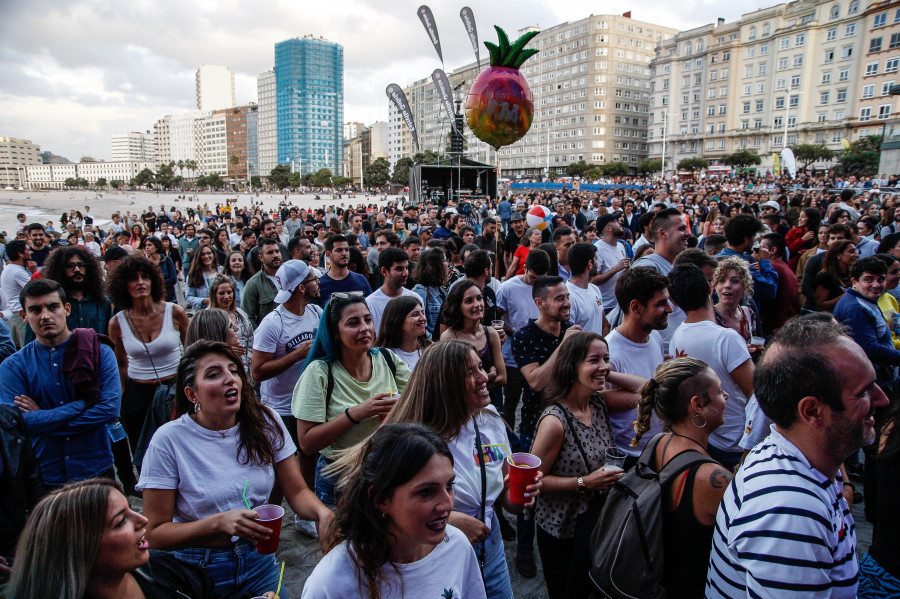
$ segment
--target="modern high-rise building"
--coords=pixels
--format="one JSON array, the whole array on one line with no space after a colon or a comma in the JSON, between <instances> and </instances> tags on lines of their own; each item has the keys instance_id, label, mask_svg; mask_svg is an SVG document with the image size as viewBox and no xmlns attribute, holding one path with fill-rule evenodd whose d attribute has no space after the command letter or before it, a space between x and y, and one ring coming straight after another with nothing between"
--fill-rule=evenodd
<instances>
[{"instance_id":1,"label":"modern high-rise building","mask_svg":"<svg viewBox=\"0 0 900 599\"><path fill-rule=\"evenodd\" d=\"M200 134L200 122L212 113L196 111L180 115L168 115L158 120L154 126L154 132L157 142L157 164L192 160L196 162L199 160L198 151L198 142ZM193 177L203 173L196 171L185 170L179 172L182 176Z\"/></svg>"},{"instance_id":2,"label":"modern high-rise building","mask_svg":"<svg viewBox=\"0 0 900 599\"><path fill-rule=\"evenodd\" d=\"M341 45L313 36L286 40L275 45L275 71L277 101L278 163L290 165L296 172L309 173L326 167L333 173L342 173L343 149L342 135L343 121L343 49Z\"/></svg>"},{"instance_id":3,"label":"modern high-rise building","mask_svg":"<svg viewBox=\"0 0 900 599\"><path fill-rule=\"evenodd\" d=\"M110 137L112 161L132 161L157 162L157 141L154 133L147 131L143 132L112 133Z\"/></svg>"},{"instance_id":4,"label":"modern high-rise building","mask_svg":"<svg viewBox=\"0 0 900 599\"><path fill-rule=\"evenodd\" d=\"M231 109L215 111L210 115L198 120L197 138L196 143L198 158L199 175L210 175L217 172L224 180L228 175L229 166L229 159L226 118Z\"/></svg>"},{"instance_id":5,"label":"modern high-rise building","mask_svg":"<svg viewBox=\"0 0 900 599\"><path fill-rule=\"evenodd\" d=\"M217 65L201 65L196 72L196 97L197 109L201 111L209 111L230 108L235 106L234 72L230 67Z\"/></svg>"},{"instance_id":6,"label":"modern high-rise building","mask_svg":"<svg viewBox=\"0 0 900 599\"><path fill-rule=\"evenodd\" d=\"M29 140L6 137L0 137L0 188L7 187L16 187L23 186L26 180L26 167L42 164L39 146L34 144Z\"/></svg>"},{"instance_id":7,"label":"modern high-rise building","mask_svg":"<svg viewBox=\"0 0 900 599\"><path fill-rule=\"evenodd\" d=\"M236 182L246 182L249 177L248 172L251 160L250 145L250 132L252 123L254 142L255 147L256 127L256 118L258 107L254 104L232 108L226 111L226 132L228 165L227 174L229 179ZM257 162L254 157L253 162Z\"/></svg>"},{"instance_id":8,"label":"modern high-rise building","mask_svg":"<svg viewBox=\"0 0 900 599\"><path fill-rule=\"evenodd\" d=\"M258 175L267 176L278 164L277 99L275 74L273 69L258 75L257 82L258 99L257 128L258 162Z\"/></svg>"}]
</instances>

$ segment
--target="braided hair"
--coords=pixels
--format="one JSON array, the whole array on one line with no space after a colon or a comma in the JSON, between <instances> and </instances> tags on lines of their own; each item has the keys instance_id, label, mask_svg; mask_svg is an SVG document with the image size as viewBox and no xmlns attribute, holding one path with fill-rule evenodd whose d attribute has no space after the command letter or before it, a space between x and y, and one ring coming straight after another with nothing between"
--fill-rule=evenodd
<instances>
[{"instance_id":1,"label":"braided hair","mask_svg":"<svg viewBox=\"0 0 900 599\"><path fill-rule=\"evenodd\" d=\"M687 417L691 398L698 395L705 397L712 382L707 364L695 358L679 357L665 362L655 369L654 377L642 386L637 408L638 412L637 419L634 423L635 437L629 445L637 447L643 435L650 430L652 412L655 411L659 418L665 422L667 428Z\"/></svg>"}]
</instances>

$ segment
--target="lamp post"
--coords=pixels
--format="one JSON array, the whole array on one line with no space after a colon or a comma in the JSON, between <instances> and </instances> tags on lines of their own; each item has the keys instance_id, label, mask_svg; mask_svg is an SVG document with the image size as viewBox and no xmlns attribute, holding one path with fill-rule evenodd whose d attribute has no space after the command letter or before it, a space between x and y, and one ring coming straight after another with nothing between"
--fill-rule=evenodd
<instances>
[{"instance_id":1,"label":"lamp post","mask_svg":"<svg viewBox=\"0 0 900 599\"><path fill-rule=\"evenodd\" d=\"M661 168L661 179L665 181L665 158L666 154L667 132L667 125L669 113L665 112L667 113L663 113L663 134L662 145Z\"/></svg>"},{"instance_id":2,"label":"lamp post","mask_svg":"<svg viewBox=\"0 0 900 599\"><path fill-rule=\"evenodd\" d=\"M788 126L789 117L790 101L791 93L793 88L789 88L787 92L787 97L785 106L784 129L783 148L787 148ZM802 92L798 91L796 95L798 95L798 118L799 116L799 96Z\"/></svg>"}]
</instances>

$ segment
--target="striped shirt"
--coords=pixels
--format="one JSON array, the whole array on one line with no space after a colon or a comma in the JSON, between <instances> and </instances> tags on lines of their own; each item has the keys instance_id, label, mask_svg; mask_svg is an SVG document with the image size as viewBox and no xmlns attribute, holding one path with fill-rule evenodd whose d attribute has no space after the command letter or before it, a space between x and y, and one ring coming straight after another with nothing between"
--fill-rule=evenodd
<instances>
[{"instance_id":1,"label":"striped shirt","mask_svg":"<svg viewBox=\"0 0 900 599\"><path fill-rule=\"evenodd\" d=\"M751 452L727 489L717 513L706 591L706 598L775 598L779 599L825 597L835 599L856 597L858 571L855 526L849 507L841 494L843 484L828 478L813 468L798 448L773 427L770 435Z\"/></svg>"}]
</instances>

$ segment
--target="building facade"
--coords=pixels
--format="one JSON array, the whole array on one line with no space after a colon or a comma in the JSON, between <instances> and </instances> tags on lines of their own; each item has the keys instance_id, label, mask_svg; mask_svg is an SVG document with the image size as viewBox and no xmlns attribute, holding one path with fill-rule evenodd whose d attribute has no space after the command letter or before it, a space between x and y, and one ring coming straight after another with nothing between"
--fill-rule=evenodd
<instances>
[{"instance_id":1,"label":"building facade","mask_svg":"<svg viewBox=\"0 0 900 599\"><path fill-rule=\"evenodd\" d=\"M277 101L276 82L274 70L269 70L257 76L258 114L257 134L259 173L263 176L267 176L278 163Z\"/></svg>"},{"instance_id":2,"label":"building facade","mask_svg":"<svg viewBox=\"0 0 900 599\"><path fill-rule=\"evenodd\" d=\"M27 167L42 164L42 159L40 153L40 147L27 140L8 137L0 137L0 188L14 187L12 188L25 187Z\"/></svg>"},{"instance_id":3,"label":"building facade","mask_svg":"<svg viewBox=\"0 0 900 599\"><path fill-rule=\"evenodd\" d=\"M114 133L110 135L112 161L118 162L127 161L143 161L156 163L158 159L157 139L154 133L148 131L144 132L136 132Z\"/></svg>"},{"instance_id":4,"label":"building facade","mask_svg":"<svg viewBox=\"0 0 900 599\"><path fill-rule=\"evenodd\" d=\"M154 132L157 142L157 164L174 163L193 161L199 163L198 143L201 133L201 123L210 113L197 111L180 115L168 115L158 120L154 127ZM197 176L200 172L183 169L178 173L185 178Z\"/></svg>"},{"instance_id":5,"label":"building facade","mask_svg":"<svg viewBox=\"0 0 900 599\"><path fill-rule=\"evenodd\" d=\"M277 102L277 129L278 163L290 165L296 172L309 173L326 167L333 173L342 173L343 149L343 46L321 38L307 37L286 40L275 45L275 71Z\"/></svg>"},{"instance_id":6,"label":"building facade","mask_svg":"<svg viewBox=\"0 0 900 599\"><path fill-rule=\"evenodd\" d=\"M226 111L226 136L228 165L227 170L227 178L235 182L247 182L249 178L250 154L249 134L251 121L255 121L258 107L254 104L237 107Z\"/></svg>"},{"instance_id":7,"label":"building facade","mask_svg":"<svg viewBox=\"0 0 900 599\"><path fill-rule=\"evenodd\" d=\"M230 67L217 65L203 65L198 68L195 76L196 84L196 101L197 109L201 111L208 111L231 108L235 106L234 72Z\"/></svg>"},{"instance_id":8,"label":"building facade","mask_svg":"<svg viewBox=\"0 0 900 599\"><path fill-rule=\"evenodd\" d=\"M120 181L127 184L139 173L145 169L155 171L157 164L147 161L116 161L112 162L87 162L67 164L41 164L31 165L25 168L27 175L26 186L31 189L64 189L66 179L84 178L93 186L100 179L105 179L108 184L114 181Z\"/></svg>"},{"instance_id":9,"label":"building facade","mask_svg":"<svg viewBox=\"0 0 900 599\"><path fill-rule=\"evenodd\" d=\"M885 122L889 119L900 117L897 96L891 96L891 87L900 83L900 0L884 0L872 3L863 13L860 26L863 34L861 76L854 91L858 100L858 106L856 112L850 115L852 132L850 142L872 135L881 135Z\"/></svg>"},{"instance_id":10,"label":"building facade","mask_svg":"<svg viewBox=\"0 0 900 599\"><path fill-rule=\"evenodd\" d=\"M196 144L198 159L198 174L207 176L217 172L224 180L228 175L229 160L226 117L230 110L218 110L198 121Z\"/></svg>"}]
</instances>

